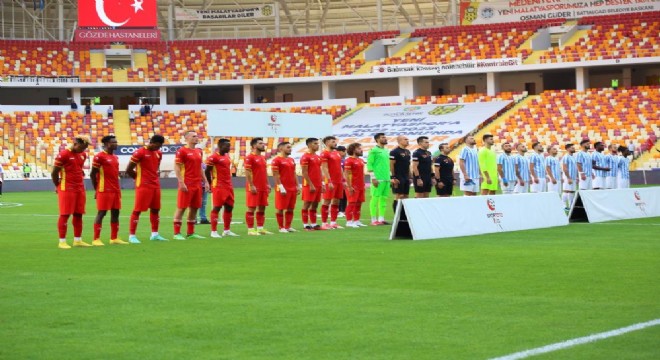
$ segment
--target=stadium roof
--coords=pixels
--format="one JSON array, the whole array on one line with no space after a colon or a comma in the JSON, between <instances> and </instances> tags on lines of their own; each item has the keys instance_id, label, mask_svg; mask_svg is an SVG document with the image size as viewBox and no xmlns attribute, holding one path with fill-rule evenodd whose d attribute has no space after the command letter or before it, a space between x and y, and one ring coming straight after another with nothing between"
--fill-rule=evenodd
<instances>
[{"instance_id":1,"label":"stadium roof","mask_svg":"<svg viewBox=\"0 0 660 360\"><path fill-rule=\"evenodd\" d=\"M405 30L413 28L446 25L450 25L455 17L451 13L450 0L277 0L271 1L223 0L158 0L158 24L165 40L169 38L169 14L174 14L176 7L189 9L208 10L221 10L256 7L270 5L280 15L246 20L172 21L172 26L174 39L192 39L254 37L297 36L387 30ZM0 31L0 38L33 39L60 39L60 34L65 41L71 39L77 18L77 0L0 0ZM63 32L59 26L60 2L62 6ZM40 9L40 1L43 1L43 9Z\"/></svg>"}]
</instances>

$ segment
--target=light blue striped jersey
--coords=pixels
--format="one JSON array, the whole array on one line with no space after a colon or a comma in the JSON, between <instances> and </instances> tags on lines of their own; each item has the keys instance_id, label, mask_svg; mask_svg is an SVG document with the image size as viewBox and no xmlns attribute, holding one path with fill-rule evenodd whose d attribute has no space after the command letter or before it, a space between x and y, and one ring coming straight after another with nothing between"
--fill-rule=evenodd
<instances>
[{"instance_id":1,"label":"light blue striped jersey","mask_svg":"<svg viewBox=\"0 0 660 360\"><path fill-rule=\"evenodd\" d=\"M546 176L545 161L543 154L535 153L534 153L530 156L529 160L531 164L534 164L534 168L535 176L540 179L545 179Z\"/></svg>"},{"instance_id":2,"label":"light blue striped jersey","mask_svg":"<svg viewBox=\"0 0 660 360\"><path fill-rule=\"evenodd\" d=\"M605 157L607 161L608 166L610 169L609 173L608 171L608 176L611 177L616 177L618 172L618 157L617 155L607 154L609 155L605 155Z\"/></svg>"},{"instance_id":3,"label":"light blue striped jersey","mask_svg":"<svg viewBox=\"0 0 660 360\"><path fill-rule=\"evenodd\" d=\"M592 155L585 151L581 151L577 153L576 158L576 163L581 164L582 168L582 172L588 177L591 176L592 172Z\"/></svg>"},{"instance_id":4,"label":"light blue striped jersey","mask_svg":"<svg viewBox=\"0 0 660 360\"><path fill-rule=\"evenodd\" d=\"M502 153L497 160L497 165L502 165L502 169L504 176L503 181L510 182L515 182L517 179L515 169L515 160L514 156L505 154L507 153Z\"/></svg>"},{"instance_id":5,"label":"light blue striped jersey","mask_svg":"<svg viewBox=\"0 0 660 360\"><path fill-rule=\"evenodd\" d=\"M630 179L629 167L630 161L629 159L623 156L618 156L617 169L618 167L618 176L622 178L623 179Z\"/></svg>"},{"instance_id":6,"label":"light blue striped jersey","mask_svg":"<svg viewBox=\"0 0 660 360\"><path fill-rule=\"evenodd\" d=\"M559 161L556 157L552 156L548 156L545 160L547 165L550 169L552 175L556 181L561 181L561 168L559 162Z\"/></svg>"},{"instance_id":7,"label":"light blue striped jersey","mask_svg":"<svg viewBox=\"0 0 660 360\"><path fill-rule=\"evenodd\" d=\"M567 153L561 160L562 166L562 174L563 172L563 165L566 164L567 169L569 177L572 180L577 180L578 175L578 171L576 159L575 157Z\"/></svg>"},{"instance_id":8,"label":"light blue striped jersey","mask_svg":"<svg viewBox=\"0 0 660 360\"><path fill-rule=\"evenodd\" d=\"M592 154L592 160L596 163L594 164L600 167L608 167L608 164L609 165L605 156L603 153L596 151ZM598 177L607 177L609 172L610 171L600 170L594 170L594 174Z\"/></svg>"},{"instance_id":9,"label":"light blue striped jersey","mask_svg":"<svg viewBox=\"0 0 660 360\"><path fill-rule=\"evenodd\" d=\"M526 157L522 155L519 154L515 156L515 160L514 161L518 168L519 173L522 180L526 182L529 182L530 178L529 167L529 159Z\"/></svg>"},{"instance_id":10,"label":"light blue striped jersey","mask_svg":"<svg viewBox=\"0 0 660 360\"><path fill-rule=\"evenodd\" d=\"M465 167L467 175L472 179L480 179L480 170L478 160L478 155L476 147L471 147L465 146L461 151L458 158L465 160Z\"/></svg>"}]
</instances>

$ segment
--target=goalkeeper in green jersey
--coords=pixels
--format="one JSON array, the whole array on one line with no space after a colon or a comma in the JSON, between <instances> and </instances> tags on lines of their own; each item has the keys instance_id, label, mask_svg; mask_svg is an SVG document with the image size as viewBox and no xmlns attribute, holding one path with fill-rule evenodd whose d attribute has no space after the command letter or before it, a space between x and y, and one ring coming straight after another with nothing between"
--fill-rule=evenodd
<instances>
[{"instance_id":1,"label":"goalkeeper in green jersey","mask_svg":"<svg viewBox=\"0 0 660 360\"><path fill-rule=\"evenodd\" d=\"M387 208L388 201L390 194L390 168L389 151L384 147L387 143L387 139L384 133L378 133L373 136L378 145L369 151L367 162L367 170L371 178L371 185L370 190L371 198L370 203L371 225L385 225L390 224L385 221L385 212Z\"/></svg>"}]
</instances>

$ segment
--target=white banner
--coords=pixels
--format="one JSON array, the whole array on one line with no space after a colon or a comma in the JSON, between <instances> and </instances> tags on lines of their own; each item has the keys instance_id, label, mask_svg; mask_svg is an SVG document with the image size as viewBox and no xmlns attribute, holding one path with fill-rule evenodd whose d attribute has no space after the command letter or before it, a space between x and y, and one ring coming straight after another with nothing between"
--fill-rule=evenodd
<instances>
[{"instance_id":1,"label":"white banner","mask_svg":"<svg viewBox=\"0 0 660 360\"><path fill-rule=\"evenodd\" d=\"M568 219L564 210L564 206L557 193L536 193L530 194L501 195L439 198L404 199L395 216L395 220L390 239L394 239L402 209L405 211L405 216L411 231L413 240L433 239L474 235L499 232L504 232L562 226L568 225Z\"/></svg>"},{"instance_id":2,"label":"white banner","mask_svg":"<svg viewBox=\"0 0 660 360\"><path fill-rule=\"evenodd\" d=\"M434 75L441 74L457 70L476 69L490 69L523 65L521 59L517 58L502 58L500 59L493 59L471 60L460 61L446 64L429 65L419 64L376 65L372 69L372 73L401 73L418 76L427 75Z\"/></svg>"},{"instance_id":3,"label":"white banner","mask_svg":"<svg viewBox=\"0 0 660 360\"><path fill-rule=\"evenodd\" d=\"M581 0L515 0L511 1L473 2L461 2L461 24L463 25L526 21L533 20L572 19L590 16L595 16L653 11L660 11L660 0L593 0L589 1Z\"/></svg>"},{"instance_id":4,"label":"white banner","mask_svg":"<svg viewBox=\"0 0 660 360\"><path fill-rule=\"evenodd\" d=\"M580 200L587 214L587 218L590 223L617 220L660 216L660 187L649 187L645 188L638 188L603 190L582 190L577 193L580 199L576 199L575 203L579 206Z\"/></svg>"},{"instance_id":5,"label":"white banner","mask_svg":"<svg viewBox=\"0 0 660 360\"><path fill-rule=\"evenodd\" d=\"M265 5L248 8L225 9L207 10L200 10L178 7L175 8L175 19L178 21L217 21L238 20L253 19L274 16L274 7L271 5Z\"/></svg>"},{"instance_id":6,"label":"white banner","mask_svg":"<svg viewBox=\"0 0 660 360\"><path fill-rule=\"evenodd\" d=\"M323 137L332 134L332 115L326 115L270 112L239 111L209 110L208 115L207 133L212 137L228 136L273 137L296 137L300 138L313 137Z\"/></svg>"}]
</instances>

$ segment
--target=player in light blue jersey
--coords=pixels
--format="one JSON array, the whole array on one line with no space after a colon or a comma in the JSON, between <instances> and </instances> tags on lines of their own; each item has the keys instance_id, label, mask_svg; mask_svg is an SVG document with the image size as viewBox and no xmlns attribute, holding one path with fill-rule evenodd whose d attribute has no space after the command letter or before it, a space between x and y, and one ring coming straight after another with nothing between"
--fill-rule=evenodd
<instances>
[{"instance_id":1,"label":"player in light blue jersey","mask_svg":"<svg viewBox=\"0 0 660 360\"><path fill-rule=\"evenodd\" d=\"M624 146L619 146L618 151L622 154L618 157L617 168L617 188L621 189L630 188L630 180L629 167L630 161L629 157L631 154L630 150Z\"/></svg>"},{"instance_id":2,"label":"player in light blue jersey","mask_svg":"<svg viewBox=\"0 0 660 360\"><path fill-rule=\"evenodd\" d=\"M576 156L576 161L579 174L579 190L592 190L592 181L593 177L592 170L592 159L590 153L588 152L590 148L590 141L587 139L585 139L580 142L580 146L582 150Z\"/></svg>"},{"instance_id":3,"label":"player in light blue jersey","mask_svg":"<svg viewBox=\"0 0 660 360\"><path fill-rule=\"evenodd\" d=\"M501 184L501 189L504 194L512 194L514 190L517 180L515 166L515 158L511 154L512 148L511 143L505 142L502 146L504 153L499 156L497 160L497 164L498 172L500 178Z\"/></svg>"},{"instance_id":4,"label":"player in light blue jersey","mask_svg":"<svg viewBox=\"0 0 660 360\"><path fill-rule=\"evenodd\" d=\"M561 168L559 162L557 158L558 151L556 147L552 145L550 145L547 150L549 155L545 160L546 168L546 172L548 180L547 183L547 192L555 192L560 195L561 191Z\"/></svg>"},{"instance_id":5,"label":"player in light blue jersey","mask_svg":"<svg viewBox=\"0 0 660 360\"><path fill-rule=\"evenodd\" d=\"M514 193L527 193L530 179L529 166L529 159L525 155L527 148L525 144L519 143L517 147L518 154L515 156L514 165L515 163L517 182L514 189Z\"/></svg>"},{"instance_id":6,"label":"player in light blue jersey","mask_svg":"<svg viewBox=\"0 0 660 360\"><path fill-rule=\"evenodd\" d=\"M474 196L479 192L480 186L480 170L478 160L478 155L476 147L476 142L473 135L466 135L465 142L466 146L462 149L458 157L459 158L460 180L460 190L463 191L465 196Z\"/></svg>"},{"instance_id":7,"label":"player in light blue jersey","mask_svg":"<svg viewBox=\"0 0 660 360\"><path fill-rule=\"evenodd\" d=\"M546 170L545 159L543 153L543 146L539 142L535 142L532 146L533 152L529 159L530 175L530 192L535 193L542 192L546 191Z\"/></svg>"},{"instance_id":8,"label":"player in light blue jersey","mask_svg":"<svg viewBox=\"0 0 660 360\"><path fill-rule=\"evenodd\" d=\"M605 148L605 144L601 142L597 142L593 145L596 151L592 154L592 167L594 171L593 189L595 190L602 189L606 189L605 185L607 176L610 169L608 166L607 161L603 152Z\"/></svg>"},{"instance_id":9,"label":"player in light blue jersey","mask_svg":"<svg viewBox=\"0 0 660 360\"><path fill-rule=\"evenodd\" d=\"M574 157L575 149L574 144L565 144L566 153L561 160L563 180L562 185L563 190L562 199L566 206L566 210L569 210L573 202L574 197L578 180L578 168L575 156Z\"/></svg>"},{"instance_id":10,"label":"player in light blue jersey","mask_svg":"<svg viewBox=\"0 0 660 360\"><path fill-rule=\"evenodd\" d=\"M608 148L609 154L605 155L607 162L608 166L610 170L606 179L606 186L605 184L606 189L616 189L617 187L618 162L619 161L618 150L618 146L612 143Z\"/></svg>"}]
</instances>

